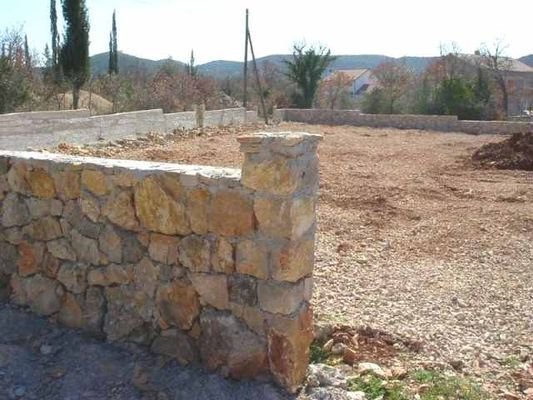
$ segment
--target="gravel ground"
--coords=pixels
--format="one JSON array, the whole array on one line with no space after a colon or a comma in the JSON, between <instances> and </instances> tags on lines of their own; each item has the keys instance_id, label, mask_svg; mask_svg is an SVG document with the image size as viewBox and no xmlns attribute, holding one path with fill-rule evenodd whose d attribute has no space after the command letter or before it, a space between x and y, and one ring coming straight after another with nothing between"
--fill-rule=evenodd
<instances>
[{"instance_id":1,"label":"gravel ground","mask_svg":"<svg viewBox=\"0 0 533 400\"><path fill-rule=\"evenodd\" d=\"M318 319L341 321L355 326L368 325L424 343L422 353L411 356L409 362L451 363L482 379L489 390L496 394L505 386L512 391L512 380L504 366L512 356L531 362L533 346L533 172L476 169L469 161L470 154L485 143L503 140L503 136L475 136L457 133L441 133L406 130L319 126L288 123L268 130L292 130L322 133L325 137L319 148L321 163L321 187L314 304ZM156 137L141 143L91 149L63 147L64 152L121 158L144 159L224 166L241 166L241 157L234 136L241 130L226 130L221 134L185 139L163 139Z\"/></svg>"},{"instance_id":2,"label":"gravel ground","mask_svg":"<svg viewBox=\"0 0 533 400\"><path fill-rule=\"evenodd\" d=\"M167 359L149 354L145 349L132 345L111 345L82 335L74 331L61 328L43 319L12 306L0 304L0 399L71 400L168 400L255 399L280 400L290 398L271 384L255 382L234 382L196 368L184 368Z\"/></svg>"}]
</instances>

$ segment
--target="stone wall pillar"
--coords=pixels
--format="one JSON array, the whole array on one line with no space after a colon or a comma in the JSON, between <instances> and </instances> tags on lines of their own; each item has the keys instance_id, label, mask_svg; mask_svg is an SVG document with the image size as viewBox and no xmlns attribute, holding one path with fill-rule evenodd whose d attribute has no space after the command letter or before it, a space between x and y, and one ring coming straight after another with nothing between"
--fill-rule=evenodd
<instances>
[{"instance_id":1,"label":"stone wall pillar","mask_svg":"<svg viewBox=\"0 0 533 400\"><path fill-rule=\"evenodd\" d=\"M317 146L322 136L303 133L258 133L238 138L245 158L242 170L241 184L254 192L254 212L257 224L255 243L260 248L267 249L267 264L266 273L259 277L257 289L259 307L264 314L267 339L269 368L275 380L290 391L294 391L304 380L309 360L309 346L313 338L312 325L312 313L309 303L311 297L316 223L316 206L319 176L318 167ZM246 258L248 250L237 248L237 270L242 257Z\"/></svg>"}]
</instances>

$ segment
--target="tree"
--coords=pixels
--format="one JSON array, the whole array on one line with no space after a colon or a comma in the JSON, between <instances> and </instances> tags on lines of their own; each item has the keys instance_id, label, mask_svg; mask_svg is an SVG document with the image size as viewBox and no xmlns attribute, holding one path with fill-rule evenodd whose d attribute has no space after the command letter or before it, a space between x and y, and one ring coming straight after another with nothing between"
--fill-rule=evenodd
<instances>
[{"instance_id":1,"label":"tree","mask_svg":"<svg viewBox=\"0 0 533 400\"><path fill-rule=\"evenodd\" d=\"M383 62L376 67L372 72L377 82L383 103L385 107L382 112L390 114L397 112L396 103L406 92L412 79L412 74L404 65L394 62Z\"/></svg>"},{"instance_id":2,"label":"tree","mask_svg":"<svg viewBox=\"0 0 533 400\"><path fill-rule=\"evenodd\" d=\"M60 59L61 48L59 35L57 25L57 13L56 2L55 0L51 0L50 5L50 20L51 24L50 28L51 32L51 42L52 52L51 56L53 75L53 83L59 84L62 80L62 70L61 66Z\"/></svg>"},{"instance_id":3,"label":"tree","mask_svg":"<svg viewBox=\"0 0 533 400\"><path fill-rule=\"evenodd\" d=\"M197 75L198 69L195 65L194 51L192 49L191 51L190 58L190 62L186 66L187 74L188 72L189 76L194 77Z\"/></svg>"},{"instance_id":4,"label":"tree","mask_svg":"<svg viewBox=\"0 0 533 400\"><path fill-rule=\"evenodd\" d=\"M61 63L64 75L72 87L73 103L73 108L77 110L79 103L79 94L81 88L89 78L90 73L89 69L90 65L89 56L89 24L87 8L86 9L85 0L63 0L62 4L65 23L65 33L64 42L61 48Z\"/></svg>"},{"instance_id":5,"label":"tree","mask_svg":"<svg viewBox=\"0 0 533 400\"><path fill-rule=\"evenodd\" d=\"M349 103L349 90L352 83L352 77L341 71L336 71L326 78L322 80L319 86L318 99L319 106L331 109L341 107Z\"/></svg>"},{"instance_id":6,"label":"tree","mask_svg":"<svg viewBox=\"0 0 533 400\"><path fill-rule=\"evenodd\" d=\"M30 71L31 69L31 59L30 52L29 48L27 35L25 35L24 40L24 61L26 66Z\"/></svg>"},{"instance_id":7,"label":"tree","mask_svg":"<svg viewBox=\"0 0 533 400\"><path fill-rule=\"evenodd\" d=\"M112 29L110 34L109 49L109 63L108 70L109 74L118 74L119 70L118 63L118 42L117 37L116 14L116 10L114 10L112 18Z\"/></svg>"},{"instance_id":8,"label":"tree","mask_svg":"<svg viewBox=\"0 0 533 400\"><path fill-rule=\"evenodd\" d=\"M313 103L318 87L322 75L328 66L334 59L331 55L330 50L323 47L316 49L313 46L308 48L304 45L300 45L294 44L293 51L292 60L286 60L285 62L288 70L286 76L296 85L298 92L295 93L294 100L296 106L303 108L312 108Z\"/></svg>"},{"instance_id":9,"label":"tree","mask_svg":"<svg viewBox=\"0 0 533 400\"><path fill-rule=\"evenodd\" d=\"M482 47L480 54L484 62L484 66L488 68L490 75L500 90L502 97L502 107L505 116L508 116L509 108L509 95L506 80L506 74L509 69L511 63L510 59L504 56L504 52L506 47L501 40L497 40L491 48L485 44Z\"/></svg>"},{"instance_id":10,"label":"tree","mask_svg":"<svg viewBox=\"0 0 533 400\"><path fill-rule=\"evenodd\" d=\"M30 99L31 89L31 80L30 73L26 64L25 55L24 42L21 32L17 30L7 31L0 36L0 45L1 49L0 60L0 113L13 112L19 107L23 105Z\"/></svg>"}]
</instances>

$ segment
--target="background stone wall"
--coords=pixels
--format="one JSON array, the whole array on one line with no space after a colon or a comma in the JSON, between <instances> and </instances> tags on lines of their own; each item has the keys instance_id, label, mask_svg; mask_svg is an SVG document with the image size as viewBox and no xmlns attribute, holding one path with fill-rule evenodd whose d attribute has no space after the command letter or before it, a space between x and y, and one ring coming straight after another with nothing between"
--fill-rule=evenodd
<instances>
[{"instance_id":1,"label":"background stone wall","mask_svg":"<svg viewBox=\"0 0 533 400\"><path fill-rule=\"evenodd\" d=\"M176 129L188 129L197 127L197 118L195 112L187 112L164 114L161 109L139 111L97 116L90 116L88 110L68 111L32 112L0 115L0 149L15 150L38 149L55 146L62 142L81 144L88 144L97 142L101 140L113 140L141 136L151 132L170 133ZM247 123L255 123L257 119L257 111L247 111L243 108L206 111L204 115L204 127L235 125Z\"/></svg>"},{"instance_id":2,"label":"background stone wall","mask_svg":"<svg viewBox=\"0 0 533 400\"><path fill-rule=\"evenodd\" d=\"M533 122L501 121L470 121L460 120L455 116L427 115L410 115L398 114L394 115L378 114L362 114L356 110L293 109L281 109L275 111L275 121L287 121L317 124L346 125L376 127L388 127L404 129L412 129L431 130L449 132L463 132L473 134L510 134L524 132L533 133Z\"/></svg>"},{"instance_id":3,"label":"background stone wall","mask_svg":"<svg viewBox=\"0 0 533 400\"><path fill-rule=\"evenodd\" d=\"M73 328L78 328L111 341L133 341L149 345L154 352L171 356L185 364L201 362L209 368L232 378L268 376L292 391L303 381L308 363L308 351L312 338L312 313L309 305L312 289L312 271L314 262L315 212L318 184L318 161L316 150L320 136L307 134L264 133L239 137L245 159L242 170L75 157L29 152L0 152L0 293L12 301Z\"/></svg>"}]
</instances>

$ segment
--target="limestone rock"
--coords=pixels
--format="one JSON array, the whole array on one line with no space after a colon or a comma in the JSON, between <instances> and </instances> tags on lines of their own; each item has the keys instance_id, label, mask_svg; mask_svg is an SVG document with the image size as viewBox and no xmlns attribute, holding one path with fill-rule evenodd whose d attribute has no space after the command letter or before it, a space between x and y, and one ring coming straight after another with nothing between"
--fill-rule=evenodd
<instances>
[{"instance_id":1,"label":"limestone rock","mask_svg":"<svg viewBox=\"0 0 533 400\"><path fill-rule=\"evenodd\" d=\"M81 209L83 213L93 222L98 222L100 215L100 207L97 199L89 194L83 192L81 199Z\"/></svg>"},{"instance_id":2,"label":"limestone rock","mask_svg":"<svg viewBox=\"0 0 533 400\"><path fill-rule=\"evenodd\" d=\"M200 296L202 304L207 304L221 310L228 309L229 307L229 300L227 276L223 275L215 275L197 273L189 275L194 287Z\"/></svg>"},{"instance_id":3,"label":"limestone rock","mask_svg":"<svg viewBox=\"0 0 533 400\"><path fill-rule=\"evenodd\" d=\"M256 240L243 240L237 244L236 255L236 269L239 273L253 276L262 279L267 279L269 274L268 267L268 252L267 247L263 242Z\"/></svg>"},{"instance_id":4,"label":"limestone rock","mask_svg":"<svg viewBox=\"0 0 533 400\"><path fill-rule=\"evenodd\" d=\"M110 225L106 225L99 237L99 247L102 252L106 255L111 262L116 263L122 263L122 240L121 238Z\"/></svg>"},{"instance_id":5,"label":"limestone rock","mask_svg":"<svg viewBox=\"0 0 533 400\"><path fill-rule=\"evenodd\" d=\"M181 264L192 271L197 272L207 272L210 268L210 245L209 241L200 236L190 235L181 240L178 247L178 257Z\"/></svg>"},{"instance_id":6,"label":"limestone rock","mask_svg":"<svg viewBox=\"0 0 533 400\"><path fill-rule=\"evenodd\" d=\"M17 265L18 253L17 248L13 245L4 242L0 242L0 273L8 275L15 273L17 269Z\"/></svg>"},{"instance_id":7,"label":"limestone rock","mask_svg":"<svg viewBox=\"0 0 533 400\"><path fill-rule=\"evenodd\" d=\"M295 284L272 281L258 281L258 298L261 309L268 312L288 315L297 310L300 306L304 299L304 287L302 282Z\"/></svg>"},{"instance_id":8,"label":"limestone rock","mask_svg":"<svg viewBox=\"0 0 533 400\"><path fill-rule=\"evenodd\" d=\"M122 236L123 250L122 252L123 256L123 261L127 263L136 263L140 261L144 256L146 252L145 247L141 244L137 238L132 235L126 234Z\"/></svg>"},{"instance_id":9,"label":"limestone rock","mask_svg":"<svg viewBox=\"0 0 533 400\"><path fill-rule=\"evenodd\" d=\"M160 317L164 325L171 326L175 326L183 330L187 330L191 328L194 321L200 313L200 305L197 294L193 287L184 281L177 281L160 287L157 293L157 297L156 302Z\"/></svg>"},{"instance_id":10,"label":"limestone rock","mask_svg":"<svg viewBox=\"0 0 533 400\"><path fill-rule=\"evenodd\" d=\"M127 230L137 230L139 226L135 213L132 196L129 192L123 191L118 192L114 192L108 199L103 209L103 215L107 217L114 224Z\"/></svg>"},{"instance_id":11,"label":"limestone rock","mask_svg":"<svg viewBox=\"0 0 533 400\"><path fill-rule=\"evenodd\" d=\"M212 259L211 263L214 271L229 274L233 273L235 270L235 249L232 243L226 238L221 237L216 240L215 249L212 255Z\"/></svg>"},{"instance_id":12,"label":"limestone rock","mask_svg":"<svg viewBox=\"0 0 533 400\"><path fill-rule=\"evenodd\" d=\"M169 235L186 235L191 232L185 211L185 208L179 198L174 198L172 194L173 190L167 186L162 185L162 182L155 176L149 176L135 186L135 190L134 195L136 212L142 226L153 231Z\"/></svg>"},{"instance_id":13,"label":"limestone rock","mask_svg":"<svg viewBox=\"0 0 533 400\"><path fill-rule=\"evenodd\" d=\"M110 287L105 289L105 296L107 300L107 312L105 316L104 325L103 329L109 341L114 341L125 338L137 328L140 328L144 323L145 318L143 318L142 308L146 306L143 302L143 296L139 296L133 288L129 286L121 286L117 287Z\"/></svg>"},{"instance_id":14,"label":"limestone rock","mask_svg":"<svg viewBox=\"0 0 533 400\"><path fill-rule=\"evenodd\" d=\"M229 300L233 303L240 304L248 306L257 306L257 284L256 280L252 277L245 275L236 274L229 276L228 281L229 296Z\"/></svg>"},{"instance_id":15,"label":"limestone rock","mask_svg":"<svg viewBox=\"0 0 533 400\"><path fill-rule=\"evenodd\" d=\"M378 365L374 363L364 362L358 364L358 372L361 376L362 375L370 374L382 379L387 379L388 377L385 371Z\"/></svg>"},{"instance_id":16,"label":"limestone rock","mask_svg":"<svg viewBox=\"0 0 533 400\"><path fill-rule=\"evenodd\" d=\"M159 268L151 262L149 258L145 257L139 263L134 266L133 275L133 281L137 290L143 291L145 293L151 298L154 298L155 291L158 285L159 273Z\"/></svg>"},{"instance_id":17,"label":"limestone rock","mask_svg":"<svg viewBox=\"0 0 533 400\"><path fill-rule=\"evenodd\" d=\"M82 188L86 189L98 196L101 196L106 194L108 190L106 179L105 175L101 171L95 170L83 170L81 174L81 182Z\"/></svg>"},{"instance_id":18,"label":"limestone rock","mask_svg":"<svg viewBox=\"0 0 533 400\"><path fill-rule=\"evenodd\" d=\"M168 265L176 264L178 256L178 250L179 238L172 236L168 236L155 233L150 235L150 243L148 249L149 254L151 258L155 261Z\"/></svg>"},{"instance_id":19,"label":"limestone rock","mask_svg":"<svg viewBox=\"0 0 533 400\"><path fill-rule=\"evenodd\" d=\"M71 261L76 261L76 255L67 239L62 238L60 239L54 240L47 242L47 250L55 257L59 259Z\"/></svg>"},{"instance_id":20,"label":"limestone rock","mask_svg":"<svg viewBox=\"0 0 533 400\"><path fill-rule=\"evenodd\" d=\"M24 228L24 232L31 237L36 240L44 241L48 241L53 240L59 238L63 235L62 229L57 219L51 216L47 216L34 221L29 225Z\"/></svg>"},{"instance_id":21,"label":"limestone rock","mask_svg":"<svg viewBox=\"0 0 533 400\"><path fill-rule=\"evenodd\" d=\"M189 217L190 225L193 232L197 234L203 234L207 233L208 227L208 216L209 194L208 190L201 188L195 188L188 193L187 208L187 214Z\"/></svg>"},{"instance_id":22,"label":"limestone rock","mask_svg":"<svg viewBox=\"0 0 533 400\"><path fill-rule=\"evenodd\" d=\"M202 359L209 369L223 368L230 377L238 379L258 376L267 371L266 346L265 340L251 331L233 315L225 312L220 312L210 309L206 309L201 313L200 322L202 332L199 342L199 346Z\"/></svg>"},{"instance_id":23,"label":"limestone rock","mask_svg":"<svg viewBox=\"0 0 533 400\"><path fill-rule=\"evenodd\" d=\"M298 239L314 225L315 221L315 203L313 197L304 197L295 199L284 199L256 198L254 205L254 211L258 221L259 230L270 236L278 238Z\"/></svg>"},{"instance_id":24,"label":"limestone rock","mask_svg":"<svg viewBox=\"0 0 533 400\"><path fill-rule=\"evenodd\" d=\"M55 185L58 197L64 200L75 199L80 197L81 185L80 178L80 174L77 172L68 170L54 174Z\"/></svg>"},{"instance_id":25,"label":"limestone rock","mask_svg":"<svg viewBox=\"0 0 533 400\"><path fill-rule=\"evenodd\" d=\"M28 169L26 165L22 163L16 162L10 169L7 175L8 182L11 189L15 192L26 194L30 193L30 187L27 181L27 177Z\"/></svg>"},{"instance_id":26,"label":"limestone rock","mask_svg":"<svg viewBox=\"0 0 533 400\"><path fill-rule=\"evenodd\" d=\"M292 193L298 188L300 170L295 166L296 162L282 157L271 158L263 161L252 161L248 156L243 165L242 172L242 176L241 180L246 187L262 192L276 194L288 194Z\"/></svg>"},{"instance_id":27,"label":"limestone rock","mask_svg":"<svg viewBox=\"0 0 533 400\"><path fill-rule=\"evenodd\" d=\"M229 236L237 236L246 235L254 230L254 216L252 200L245 194L236 190L221 190L214 194L211 203L211 211L209 223L209 230L214 233Z\"/></svg>"},{"instance_id":28,"label":"limestone rock","mask_svg":"<svg viewBox=\"0 0 533 400\"><path fill-rule=\"evenodd\" d=\"M48 173L42 169L38 168L33 170L28 171L26 178L31 190L32 194L37 197L41 198L50 199L54 197L56 193L54 181Z\"/></svg>"},{"instance_id":29,"label":"limestone rock","mask_svg":"<svg viewBox=\"0 0 533 400\"><path fill-rule=\"evenodd\" d=\"M71 243L73 248L77 255L79 261L85 263L93 265L100 265L100 254L98 248L97 242L96 240L85 237L75 230L72 230L71 235Z\"/></svg>"},{"instance_id":30,"label":"limestone rock","mask_svg":"<svg viewBox=\"0 0 533 400\"><path fill-rule=\"evenodd\" d=\"M304 306L295 317L290 317L275 315L269 320L268 336L268 353L270 368L275 380L291 392L294 392L304 381L309 361L309 347L313 339L312 313L310 308Z\"/></svg>"},{"instance_id":31,"label":"limestone rock","mask_svg":"<svg viewBox=\"0 0 533 400\"><path fill-rule=\"evenodd\" d=\"M128 266L112 264L109 266L90 270L87 276L88 284L91 286L108 286L116 284L121 285L129 284L133 278L133 269Z\"/></svg>"},{"instance_id":32,"label":"limestone rock","mask_svg":"<svg viewBox=\"0 0 533 400\"><path fill-rule=\"evenodd\" d=\"M278 251L273 254L272 269L272 277L277 280L295 282L306 276L310 275L312 272L314 264L314 239L307 239L296 242L290 242Z\"/></svg>"},{"instance_id":33,"label":"limestone rock","mask_svg":"<svg viewBox=\"0 0 533 400\"><path fill-rule=\"evenodd\" d=\"M22 281L27 298L27 303L33 311L41 315L52 315L60 310L63 298L65 293L61 286L57 281L39 275L35 275Z\"/></svg>"},{"instance_id":34,"label":"limestone rock","mask_svg":"<svg viewBox=\"0 0 533 400\"><path fill-rule=\"evenodd\" d=\"M32 218L35 219L47 216L58 216L62 214L63 205L60 200L54 199L40 199L31 197L25 200Z\"/></svg>"},{"instance_id":35,"label":"limestone rock","mask_svg":"<svg viewBox=\"0 0 533 400\"><path fill-rule=\"evenodd\" d=\"M180 364L185 365L198 362L199 357L198 352L192 338L177 330L172 330L172 334L165 331L166 335L157 337L152 344L151 351L157 354L165 355L171 357L176 358Z\"/></svg>"},{"instance_id":36,"label":"limestone rock","mask_svg":"<svg viewBox=\"0 0 533 400\"><path fill-rule=\"evenodd\" d=\"M25 202L15 193L8 193L2 203L2 215L1 220L3 228L4 227L20 226L25 225L29 223L31 219L30 214Z\"/></svg>"},{"instance_id":37,"label":"limestone rock","mask_svg":"<svg viewBox=\"0 0 533 400\"><path fill-rule=\"evenodd\" d=\"M57 279L59 281L64 285L67 290L73 293L78 294L83 293L87 286L87 266L82 264L76 263L71 263L67 262L62 264L58 272Z\"/></svg>"},{"instance_id":38,"label":"limestone rock","mask_svg":"<svg viewBox=\"0 0 533 400\"><path fill-rule=\"evenodd\" d=\"M36 273L40 270L40 266L43 258L44 250L44 243L34 243L22 242L18 247L19 252L18 267L19 276L24 277L32 275Z\"/></svg>"}]
</instances>

